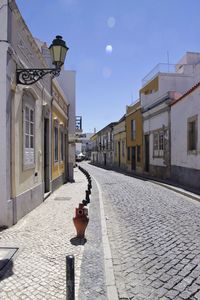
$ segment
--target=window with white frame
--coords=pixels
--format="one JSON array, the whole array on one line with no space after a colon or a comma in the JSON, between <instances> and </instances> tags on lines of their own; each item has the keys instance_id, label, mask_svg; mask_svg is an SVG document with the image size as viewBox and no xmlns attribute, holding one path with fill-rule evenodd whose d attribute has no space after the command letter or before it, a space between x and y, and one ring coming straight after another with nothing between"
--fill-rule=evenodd
<instances>
[{"instance_id":1,"label":"window with white frame","mask_svg":"<svg viewBox=\"0 0 200 300\"><path fill-rule=\"evenodd\" d=\"M164 131L161 130L159 131L154 132L153 137L153 156L156 157L163 157L164 153Z\"/></svg>"},{"instance_id":2,"label":"window with white frame","mask_svg":"<svg viewBox=\"0 0 200 300\"><path fill-rule=\"evenodd\" d=\"M55 119L54 124L54 162L58 162L58 125Z\"/></svg>"},{"instance_id":3,"label":"window with white frame","mask_svg":"<svg viewBox=\"0 0 200 300\"><path fill-rule=\"evenodd\" d=\"M34 110L35 105L35 101L31 94L25 94L23 97L23 165L24 169L30 168L34 167L35 161L35 108Z\"/></svg>"},{"instance_id":4,"label":"window with white frame","mask_svg":"<svg viewBox=\"0 0 200 300\"><path fill-rule=\"evenodd\" d=\"M60 131L60 160L63 161L64 161L64 136L63 129L61 126Z\"/></svg>"},{"instance_id":5,"label":"window with white frame","mask_svg":"<svg viewBox=\"0 0 200 300\"><path fill-rule=\"evenodd\" d=\"M136 137L136 124L135 120L131 120L131 140L134 140Z\"/></svg>"}]
</instances>

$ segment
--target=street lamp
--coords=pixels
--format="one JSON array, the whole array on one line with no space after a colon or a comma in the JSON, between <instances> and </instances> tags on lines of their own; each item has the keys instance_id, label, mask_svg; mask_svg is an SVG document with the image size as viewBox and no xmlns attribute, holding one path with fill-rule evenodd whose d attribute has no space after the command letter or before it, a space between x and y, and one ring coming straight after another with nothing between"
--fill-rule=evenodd
<instances>
[{"instance_id":1,"label":"street lamp","mask_svg":"<svg viewBox=\"0 0 200 300\"><path fill-rule=\"evenodd\" d=\"M16 72L16 80L17 84L28 85L30 85L36 82L42 78L47 74L51 74L54 76L59 76L61 68L61 67L64 63L66 55L67 52L69 48L67 46L64 40L62 40L62 36L57 35L53 41L49 48L52 60L52 64L54 64L56 68L48 68L40 69L42 68L32 69L17 69Z\"/></svg>"}]
</instances>

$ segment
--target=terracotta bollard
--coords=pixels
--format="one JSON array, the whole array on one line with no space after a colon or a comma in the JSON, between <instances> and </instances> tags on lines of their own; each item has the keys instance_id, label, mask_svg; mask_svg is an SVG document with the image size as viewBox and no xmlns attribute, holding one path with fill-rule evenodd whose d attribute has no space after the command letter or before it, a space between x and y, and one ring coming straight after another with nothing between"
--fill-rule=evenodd
<instances>
[{"instance_id":1,"label":"terracotta bollard","mask_svg":"<svg viewBox=\"0 0 200 300\"><path fill-rule=\"evenodd\" d=\"M77 238L84 238L85 236L85 231L89 221L88 212L87 206L86 208L84 205L85 204L79 203L79 207L75 209L75 217L73 219L74 225L76 229L77 233Z\"/></svg>"}]
</instances>

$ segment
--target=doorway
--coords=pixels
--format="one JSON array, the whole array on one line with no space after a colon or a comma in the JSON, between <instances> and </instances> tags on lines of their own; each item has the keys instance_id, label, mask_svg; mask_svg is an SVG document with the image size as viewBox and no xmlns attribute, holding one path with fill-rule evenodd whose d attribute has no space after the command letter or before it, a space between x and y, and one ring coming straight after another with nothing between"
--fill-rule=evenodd
<instances>
[{"instance_id":1,"label":"doorway","mask_svg":"<svg viewBox=\"0 0 200 300\"><path fill-rule=\"evenodd\" d=\"M106 153L104 153L104 164L106 167Z\"/></svg>"},{"instance_id":2,"label":"doorway","mask_svg":"<svg viewBox=\"0 0 200 300\"><path fill-rule=\"evenodd\" d=\"M118 143L118 165L120 168L121 162L121 154L120 141Z\"/></svg>"},{"instance_id":3,"label":"doorway","mask_svg":"<svg viewBox=\"0 0 200 300\"><path fill-rule=\"evenodd\" d=\"M69 154L68 147L68 136L65 132L64 137L64 148L65 158L64 156L65 166L64 181L65 184L68 181L69 177L69 165L68 152Z\"/></svg>"},{"instance_id":4,"label":"doorway","mask_svg":"<svg viewBox=\"0 0 200 300\"><path fill-rule=\"evenodd\" d=\"M136 147L131 147L131 168L132 170L136 170Z\"/></svg>"},{"instance_id":5,"label":"doorway","mask_svg":"<svg viewBox=\"0 0 200 300\"><path fill-rule=\"evenodd\" d=\"M144 139L145 145L145 171L148 172L149 172L149 135L145 135L144 138L145 136L145 141Z\"/></svg>"},{"instance_id":6,"label":"doorway","mask_svg":"<svg viewBox=\"0 0 200 300\"><path fill-rule=\"evenodd\" d=\"M48 118L44 118L44 193L48 193L50 190L50 177L49 160L49 120Z\"/></svg>"}]
</instances>

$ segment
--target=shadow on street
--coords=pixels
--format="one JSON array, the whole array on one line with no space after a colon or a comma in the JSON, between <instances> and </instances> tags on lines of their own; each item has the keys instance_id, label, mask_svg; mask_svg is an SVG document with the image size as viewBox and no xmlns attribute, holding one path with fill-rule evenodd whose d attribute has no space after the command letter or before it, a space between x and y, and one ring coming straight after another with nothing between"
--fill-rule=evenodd
<instances>
[{"instance_id":1,"label":"shadow on street","mask_svg":"<svg viewBox=\"0 0 200 300\"><path fill-rule=\"evenodd\" d=\"M13 275L14 274L13 271L13 261L8 259L4 259L0 260L0 281L2 281L7 278Z\"/></svg>"},{"instance_id":2,"label":"shadow on street","mask_svg":"<svg viewBox=\"0 0 200 300\"><path fill-rule=\"evenodd\" d=\"M85 238L81 238L75 237L71 239L70 240L71 244L76 246L83 245L87 242L87 239Z\"/></svg>"}]
</instances>

